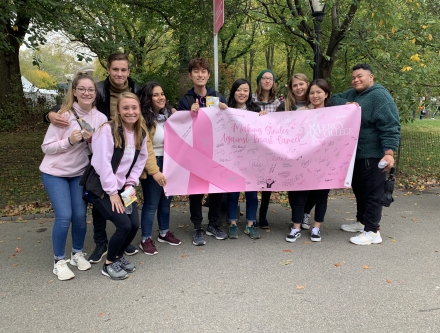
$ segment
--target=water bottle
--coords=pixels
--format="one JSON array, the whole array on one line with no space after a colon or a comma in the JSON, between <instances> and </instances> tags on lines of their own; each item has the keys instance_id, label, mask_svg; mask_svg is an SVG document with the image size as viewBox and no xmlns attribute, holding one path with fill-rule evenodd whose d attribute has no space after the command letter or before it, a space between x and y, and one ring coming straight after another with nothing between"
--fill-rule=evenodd
<instances>
[{"instance_id":1,"label":"water bottle","mask_svg":"<svg viewBox=\"0 0 440 333\"><path fill-rule=\"evenodd\" d=\"M132 204L129 204L131 205L125 207L125 213L128 215L132 214L133 208Z\"/></svg>"},{"instance_id":2,"label":"water bottle","mask_svg":"<svg viewBox=\"0 0 440 333\"><path fill-rule=\"evenodd\" d=\"M387 165L388 164L386 160L381 160L378 165L378 166L380 169L384 169Z\"/></svg>"}]
</instances>

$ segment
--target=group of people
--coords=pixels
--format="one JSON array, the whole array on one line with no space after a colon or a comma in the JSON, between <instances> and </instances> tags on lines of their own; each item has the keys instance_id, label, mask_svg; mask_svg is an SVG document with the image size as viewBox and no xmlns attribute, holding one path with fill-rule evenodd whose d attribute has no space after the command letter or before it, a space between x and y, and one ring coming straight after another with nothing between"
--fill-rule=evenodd
<instances>
[{"instance_id":1,"label":"group of people","mask_svg":"<svg viewBox=\"0 0 440 333\"><path fill-rule=\"evenodd\" d=\"M159 228L157 242L180 245L181 241L169 230L171 197L165 195L163 188L167 180L163 173L164 153L164 123L177 110L169 105L160 84L156 82L147 82L142 89L129 78L129 60L123 53L110 54L107 67L108 79L97 83L88 74L80 73L75 77L62 105L43 116L50 124L42 145L45 156L40 167L43 183L55 212L55 221L52 236L54 252L54 272L60 280L72 279L74 274L67 264L86 270L91 269L91 263L98 263L105 257L102 274L113 279L125 279L136 267L124 257L139 252L132 243L140 226L136 202L126 204L121 199L121 193L134 190L140 181L144 199L141 217L142 237L138 247L147 255L154 255L158 253L152 234L153 221L156 214ZM314 109L343 104L354 103L362 107L362 118L352 184L357 204L357 222L341 226L343 230L359 234L349 240L354 244L365 245L381 243L379 224L381 216L381 200L386 173L394 164L393 153L397 150L400 134L400 124L396 105L386 89L375 83L371 66L364 64L354 66L352 74L352 89L332 96L329 84L321 78L310 82L306 75L297 73L289 80L286 98L281 102L277 99L276 75L269 69L264 70L257 76L257 90L252 94L251 83L244 79L238 79L233 83L228 100L218 92L206 86L210 75L210 66L206 59L196 58L189 61L188 76L194 85L179 102L177 109L195 112L207 106L207 97L212 96L219 98L218 106L222 111L229 107L258 113L264 117L267 113ZM190 218L194 226L193 245L206 245L205 234L220 240L239 237L237 222L239 193L226 193L227 218L230 223L228 233L220 229L219 220L224 193L208 193L209 205L208 226L205 232L202 228L202 202L204 194L189 194ZM310 235L311 241L321 241L320 228L325 216L329 190L289 191L288 196L292 212L293 226L285 241L294 242L301 236L301 229L311 229ZM100 197L87 196L93 204L92 214L95 249L87 260L83 251L86 231L86 203L83 199L85 189L78 183L89 162L99 176L104 194ZM244 231L251 239L260 239L258 228L269 229L267 215L271 192L263 190L257 224L258 197L256 191L246 192L246 223ZM64 256L69 225L72 224L72 247L70 260ZM109 240L106 233L106 220L111 221L117 228ZM313 206L315 210L313 228L310 221ZM387 161L384 169L378 168L379 161Z\"/></svg>"}]
</instances>

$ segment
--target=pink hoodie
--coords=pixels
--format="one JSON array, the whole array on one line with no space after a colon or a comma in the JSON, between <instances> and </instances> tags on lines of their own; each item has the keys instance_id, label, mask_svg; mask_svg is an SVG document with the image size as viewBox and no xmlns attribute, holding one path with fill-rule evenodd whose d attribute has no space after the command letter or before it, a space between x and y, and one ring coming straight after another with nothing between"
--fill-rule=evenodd
<instances>
[{"instance_id":1,"label":"pink hoodie","mask_svg":"<svg viewBox=\"0 0 440 333\"><path fill-rule=\"evenodd\" d=\"M69 126L65 128L60 128L50 124L41 147L45 155L39 168L42 172L59 177L73 177L82 175L89 162L88 156L89 152L86 142L70 145L68 139L73 130L77 129L81 129L72 111L61 114L69 121ZM75 102L74 108L78 115L78 117L83 119L88 123L96 130L107 121L107 117L95 108L88 112L84 110Z\"/></svg>"},{"instance_id":2,"label":"pink hoodie","mask_svg":"<svg viewBox=\"0 0 440 333\"><path fill-rule=\"evenodd\" d=\"M135 164L131 171L130 175L127 180L125 177L132 163L135 154L134 133L124 129L126 138L126 145L122 159L118 167L116 174L113 174L111 163L114 150L114 141L110 125L106 124L99 129L93 136L92 145L94 153L91 162L96 172L100 177L102 188L109 195L114 195L126 185L132 185L137 186L139 182L139 178L143 170L147 160L148 155L146 147L146 137L141 145L141 149L139 155Z\"/></svg>"}]
</instances>

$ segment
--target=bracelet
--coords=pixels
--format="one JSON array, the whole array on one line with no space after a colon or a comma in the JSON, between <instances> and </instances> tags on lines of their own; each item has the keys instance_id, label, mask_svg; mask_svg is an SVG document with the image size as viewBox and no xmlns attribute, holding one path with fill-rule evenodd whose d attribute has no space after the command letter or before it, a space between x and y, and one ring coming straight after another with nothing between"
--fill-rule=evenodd
<instances>
[{"instance_id":1,"label":"bracelet","mask_svg":"<svg viewBox=\"0 0 440 333\"><path fill-rule=\"evenodd\" d=\"M71 146L73 146L73 145L70 140L70 137L68 137L68 141Z\"/></svg>"}]
</instances>

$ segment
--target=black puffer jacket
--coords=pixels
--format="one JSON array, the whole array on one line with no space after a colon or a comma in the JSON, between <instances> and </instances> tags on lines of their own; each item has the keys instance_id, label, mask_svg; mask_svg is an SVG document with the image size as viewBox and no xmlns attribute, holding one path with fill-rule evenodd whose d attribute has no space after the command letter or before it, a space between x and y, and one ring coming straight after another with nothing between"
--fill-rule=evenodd
<instances>
[{"instance_id":1,"label":"black puffer jacket","mask_svg":"<svg viewBox=\"0 0 440 333\"><path fill-rule=\"evenodd\" d=\"M97 83L97 89L96 104L96 108L102 113L106 115L110 121L110 87L109 78L106 79ZM139 97L141 92L141 87L138 86L132 79L128 77L128 81L129 87L131 92L135 94Z\"/></svg>"}]
</instances>

